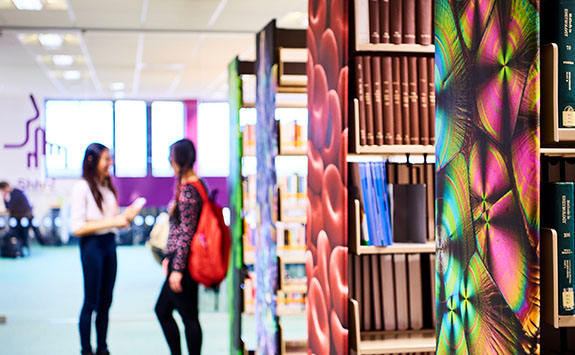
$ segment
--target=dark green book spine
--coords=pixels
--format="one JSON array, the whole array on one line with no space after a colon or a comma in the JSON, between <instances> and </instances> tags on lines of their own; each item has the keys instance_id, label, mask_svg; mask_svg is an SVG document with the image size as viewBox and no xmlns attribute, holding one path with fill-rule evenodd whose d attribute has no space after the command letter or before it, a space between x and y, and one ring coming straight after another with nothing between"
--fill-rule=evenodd
<instances>
[{"instance_id":1,"label":"dark green book spine","mask_svg":"<svg viewBox=\"0 0 575 355\"><path fill-rule=\"evenodd\" d=\"M574 241L575 225L573 217L575 187L572 182L560 182L558 183L547 183L542 185L542 195L543 205L541 209L542 213L542 226L555 229L557 233L558 241L558 258L559 308L559 314L564 315L573 315L575 307L573 288L573 266L575 262L574 247Z\"/></svg>"},{"instance_id":2,"label":"dark green book spine","mask_svg":"<svg viewBox=\"0 0 575 355\"><path fill-rule=\"evenodd\" d=\"M575 12L575 0L559 0L557 7L557 30L556 39L558 47L558 99L559 127L575 127L575 35L573 32L573 16Z\"/></svg>"}]
</instances>

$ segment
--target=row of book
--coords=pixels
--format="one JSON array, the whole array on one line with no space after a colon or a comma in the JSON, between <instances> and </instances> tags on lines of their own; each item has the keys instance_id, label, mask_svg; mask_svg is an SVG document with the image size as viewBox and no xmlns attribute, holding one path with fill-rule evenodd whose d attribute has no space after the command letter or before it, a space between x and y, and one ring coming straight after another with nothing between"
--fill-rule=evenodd
<instances>
[{"instance_id":1,"label":"row of book","mask_svg":"<svg viewBox=\"0 0 575 355\"><path fill-rule=\"evenodd\" d=\"M279 222L276 224L277 236L277 241L276 245L278 250L295 250L293 251L301 250L305 250L306 243L305 234L305 225L298 223L283 223Z\"/></svg>"},{"instance_id":2,"label":"row of book","mask_svg":"<svg viewBox=\"0 0 575 355\"><path fill-rule=\"evenodd\" d=\"M435 322L435 254L381 254L377 255L350 255L351 270L350 281L350 289L351 297L358 301L360 314L360 330L365 331L382 331L432 329Z\"/></svg>"},{"instance_id":3,"label":"row of book","mask_svg":"<svg viewBox=\"0 0 575 355\"><path fill-rule=\"evenodd\" d=\"M359 105L359 117L360 145L435 145L435 95L434 72L435 65L433 57L417 56L359 56L355 57L356 94Z\"/></svg>"},{"instance_id":4,"label":"row of book","mask_svg":"<svg viewBox=\"0 0 575 355\"><path fill-rule=\"evenodd\" d=\"M558 293L559 315L575 315L575 296L574 292L575 268L575 224L573 215L575 210L574 197L575 199L575 183L571 182L541 183L541 227L554 229L557 233L558 281Z\"/></svg>"},{"instance_id":5,"label":"row of book","mask_svg":"<svg viewBox=\"0 0 575 355\"><path fill-rule=\"evenodd\" d=\"M256 125L245 125L242 129L242 140L243 156L256 156Z\"/></svg>"},{"instance_id":6,"label":"row of book","mask_svg":"<svg viewBox=\"0 0 575 355\"><path fill-rule=\"evenodd\" d=\"M277 310L278 314L287 313L297 313L305 311L306 303L307 293L303 292L285 292L281 290L278 290L277 295ZM248 271L248 277L244 281L244 312L250 314L255 313L256 299L256 275L252 267L252 270Z\"/></svg>"},{"instance_id":7,"label":"row of book","mask_svg":"<svg viewBox=\"0 0 575 355\"><path fill-rule=\"evenodd\" d=\"M432 44L433 36L433 0L369 0L369 19L370 43L416 44L427 45Z\"/></svg>"},{"instance_id":8,"label":"row of book","mask_svg":"<svg viewBox=\"0 0 575 355\"><path fill-rule=\"evenodd\" d=\"M277 178L279 191L280 205L280 220L286 222L305 222L306 218L307 194L307 176L294 174L295 175L283 176L278 176Z\"/></svg>"},{"instance_id":9,"label":"row of book","mask_svg":"<svg viewBox=\"0 0 575 355\"><path fill-rule=\"evenodd\" d=\"M378 162L359 162L350 164L351 178L350 197L360 201L360 219L362 244L374 246L389 246L395 242L406 243L423 243L434 238L434 164L405 164Z\"/></svg>"},{"instance_id":10,"label":"row of book","mask_svg":"<svg viewBox=\"0 0 575 355\"><path fill-rule=\"evenodd\" d=\"M299 125L296 120L285 123L281 121L280 128L279 138L280 146L280 154L289 154L293 152L305 151L307 149L308 129L308 125Z\"/></svg>"},{"instance_id":11,"label":"row of book","mask_svg":"<svg viewBox=\"0 0 575 355\"><path fill-rule=\"evenodd\" d=\"M543 156L541 159L541 182L562 182L566 181L575 182L575 158L571 157L549 156Z\"/></svg>"}]
</instances>

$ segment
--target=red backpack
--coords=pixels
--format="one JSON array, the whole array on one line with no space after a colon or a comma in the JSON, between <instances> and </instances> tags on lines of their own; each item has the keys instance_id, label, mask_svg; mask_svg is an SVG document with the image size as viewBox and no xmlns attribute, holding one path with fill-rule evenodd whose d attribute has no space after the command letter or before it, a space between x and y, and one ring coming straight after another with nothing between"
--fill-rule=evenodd
<instances>
[{"instance_id":1,"label":"red backpack","mask_svg":"<svg viewBox=\"0 0 575 355\"><path fill-rule=\"evenodd\" d=\"M205 188L200 179L190 182L198 191L202 199L203 203L196 233L192 239L189 259L188 268L193 279L207 287L215 287L225 278L228 268L231 243L230 232L224 221L222 207L217 204L209 197Z\"/></svg>"}]
</instances>

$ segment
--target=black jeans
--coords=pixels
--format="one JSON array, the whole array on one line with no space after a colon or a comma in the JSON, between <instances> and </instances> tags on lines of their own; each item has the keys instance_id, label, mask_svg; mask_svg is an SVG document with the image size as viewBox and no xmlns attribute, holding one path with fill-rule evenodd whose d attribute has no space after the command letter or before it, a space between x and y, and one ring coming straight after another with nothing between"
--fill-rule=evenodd
<instances>
[{"instance_id":1,"label":"black jeans","mask_svg":"<svg viewBox=\"0 0 575 355\"><path fill-rule=\"evenodd\" d=\"M183 291L180 293L176 293L171 290L167 278L163 285L162 289L155 308L156 314L161 326L172 355L181 355L180 335L178 327L173 317L173 311L177 309L180 314L185 327L185 334L189 355L199 355L201 351L202 337L202 330L199 322L198 309L198 283L192 279L187 270L183 271L182 285Z\"/></svg>"},{"instance_id":2,"label":"black jeans","mask_svg":"<svg viewBox=\"0 0 575 355\"><path fill-rule=\"evenodd\" d=\"M96 320L97 350L101 352L107 352L107 346L106 340L108 325L108 314L112 301L112 297L117 271L117 261L115 235L111 233L103 235L93 235L81 237L80 242L80 251L83 270L84 282L84 301L79 320L79 327L82 351L84 353L91 353L92 351L90 340L92 315L94 311L97 313Z\"/></svg>"}]
</instances>

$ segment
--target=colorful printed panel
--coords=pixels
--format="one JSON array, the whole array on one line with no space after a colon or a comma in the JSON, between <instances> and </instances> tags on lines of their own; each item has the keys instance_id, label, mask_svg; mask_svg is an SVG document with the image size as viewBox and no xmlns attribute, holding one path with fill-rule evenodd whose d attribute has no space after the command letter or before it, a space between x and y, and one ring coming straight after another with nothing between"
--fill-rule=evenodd
<instances>
[{"instance_id":1,"label":"colorful printed panel","mask_svg":"<svg viewBox=\"0 0 575 355\"><path fill-rule=\"evenodd\" d=\"M308 145L308 194L306 271L308 280L308 351L313 354L348 354L348 276L347 271L348 259L347 236L347 172L348 130L347 126L348 102L348 0L309 0L309 25L307 33L308 59L307 67L308 83L309 138Z\"/></svg>"},{"instance_id":2,"label":"colorful printed panel","mask_svg":"<svg viewBox=\"0 0 575 355\"><path fill-rule=\"evenodd\" d=\"M276 34L275 21L271 21L256 37L256 69L257 81L256 88L257 92L256 99L257 120L256 129L257 183L256 197L257 201L256 260L255 266L256 278L256 321L258 345L257 352L261 354L274 354L278 352L278 345L277 336L278 330L276 305L278 273L276 246L277 197L277 191L275 161L278 151L277 133L278 129L275 117L275 94L277 90L277 58L275 38Z\"/></svg>"},{"instance_id":3,"label":"colorful printed panel","mask_svg":"<svg viewBox=\"0 0 575 355\"><path fill-rule=\"evenodd\" d=\"M229 89L228 94L230 118L230 171L228 179L230 218L230 225L232 241L232 252L230 266L228 273L228 306L230 318L230 354L243 355L243 348L241 338L241 311L243 307L242 297L237 296L242 294L242 287L241 272L243 264L243 245L242 241L243 231L242 212L243 208L241 167L242 145L239 121L239 114L242 103L242 80L238 73L238 60L237 58L228 65L228 79Z\"/></svg>"},{"instance_id":4,"label":"colorful printed panel","mask_svg":"<svg viewBox=\"0 0 575 355\"><path fill-rule=\"evenodd\" d=\"M437 262L436 266L437 354L535 354L540 352L539 225L539 18L538 1L520 0L435 0L436 88L437 101L436 124L436 188Z\"/></svg>"}]
</instances>

